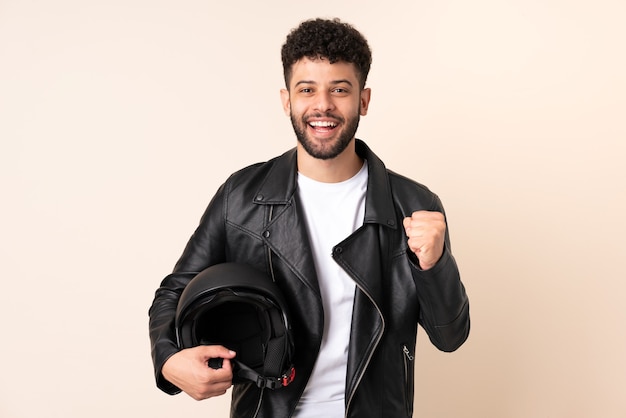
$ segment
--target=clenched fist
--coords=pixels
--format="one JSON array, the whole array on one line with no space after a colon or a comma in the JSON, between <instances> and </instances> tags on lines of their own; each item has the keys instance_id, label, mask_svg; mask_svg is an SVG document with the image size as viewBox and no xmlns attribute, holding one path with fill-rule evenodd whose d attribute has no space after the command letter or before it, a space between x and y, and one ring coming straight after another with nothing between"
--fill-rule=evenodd
<instances>
[{"instance_id":1,"label":"clenched fist","mask_svg":"<svg viewBox=\"0 0 626 418\"><path fill-rule=\"evenodd\" d=\"M412 213L411 217L404 218L403 223L408 240L408 245L410 249L418 258L420 267L424 270L428 270L434 266L443 254L446 225L444 216L442 213L434 211L417 211Z\"/></svg>"}]
</instances>

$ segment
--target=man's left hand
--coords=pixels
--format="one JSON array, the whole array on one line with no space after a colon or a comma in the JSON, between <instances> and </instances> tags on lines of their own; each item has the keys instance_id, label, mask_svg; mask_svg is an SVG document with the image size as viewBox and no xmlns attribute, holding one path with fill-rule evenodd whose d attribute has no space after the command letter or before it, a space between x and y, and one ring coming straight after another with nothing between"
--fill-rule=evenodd
<instances>
[{"instance_id":1,"label":"man's left hand","mask_svg":"<svg viewBox=\"0 0 626 418\"><path fill-rule=\"evenodd\" d=\"M411 217L404 218L403 223L408 240L408 245L410 249L418 258L420 267L424 270L428 270L434 266L443 254L446 225L444 216L442 213L434 211L414 211Z\"/></svg>"}]
</instances>

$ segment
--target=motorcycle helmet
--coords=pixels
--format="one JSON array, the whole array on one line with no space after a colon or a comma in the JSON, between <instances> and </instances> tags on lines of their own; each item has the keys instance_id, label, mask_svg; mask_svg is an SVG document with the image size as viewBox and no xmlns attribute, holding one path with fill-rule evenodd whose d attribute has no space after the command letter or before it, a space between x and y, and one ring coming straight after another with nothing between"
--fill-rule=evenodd
<instances>
[{"instance_id":1,"label":"motorcycle helmet","mask_svg":"<svg viewBox=\"0 0 626 418\"><path fill-rule=\"evenodd\" d=\"M211 266L196 275L183 290L177 306L175 324L178 345L180 349L203 345L222 345L236 352L236 357L232 360L233 368L233 384L251 381L261 388L275 389L289 384L295 378L295 370L292 365L293 343L286 303L278 287L269 276L245 264L233 263L223 263ZM221 367L221 361L216 365L213 358L208 365L215 368Z\"/></svg>"}]
</instances>

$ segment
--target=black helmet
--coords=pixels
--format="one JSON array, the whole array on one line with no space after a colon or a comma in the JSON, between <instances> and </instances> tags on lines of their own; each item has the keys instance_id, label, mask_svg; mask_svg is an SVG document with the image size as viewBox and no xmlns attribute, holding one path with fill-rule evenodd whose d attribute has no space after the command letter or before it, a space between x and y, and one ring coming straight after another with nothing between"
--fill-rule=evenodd
<instances>
[{"instance_id":1,"label":"black helmet","mask_svg":"<svg viewBox=\"0 0 626 418\"><path fill-rule=\"evenodd\" d=\"M294 379L295 371L292 365L293 344L285 301L278 287L270 277L247 265L235 263L224 263L211 266L195 276L184 289L178 302L175 325L178 344L180 349L203 345L222 345L236 352L236 357L233 361L233 383L252 381L262 388L266 387L273 389L287 385Z\"/></svg>"}]
</instances>

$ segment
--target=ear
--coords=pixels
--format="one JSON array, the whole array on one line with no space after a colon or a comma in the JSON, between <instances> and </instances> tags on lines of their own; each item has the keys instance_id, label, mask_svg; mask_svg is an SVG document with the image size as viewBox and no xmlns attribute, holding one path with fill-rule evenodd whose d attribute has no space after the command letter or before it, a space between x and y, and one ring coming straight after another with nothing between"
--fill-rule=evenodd
<instances>
[{"instance_id":1,"label":"ear","mask_svg":"<svg viewBox=\"0 0 626 418\"><path fill-rule=\"evenodd\" d=\"M371 97L371 89L369 88L365 88L361 91L360 98L360 115L364 117L367 113Z\"/></svg>"},{"instance_id":2,"label":"ear","mask_svg":"<svg viewBox=\"0 0 626 418\"><path fill-rule=\"evenodd\" d=\"M286 116L291 116L290 99L289 91L286 89L281 89L280 92L281 100L284 112Z\"/></svg>"}]
</instances>

